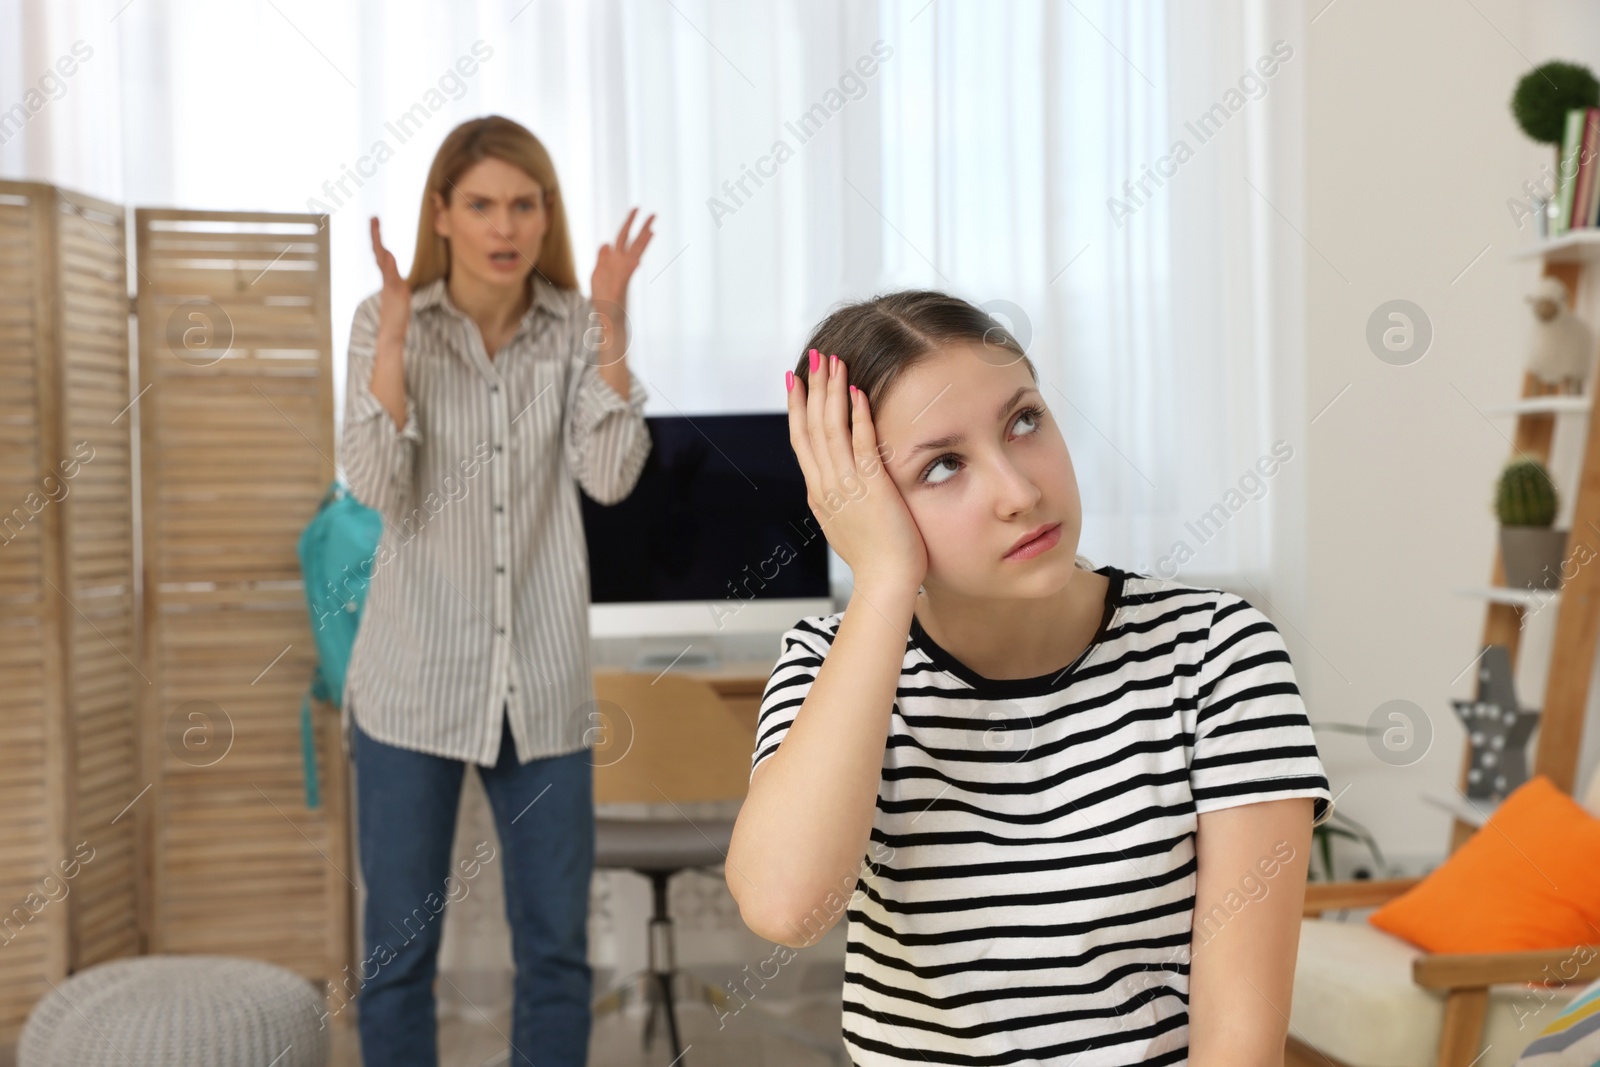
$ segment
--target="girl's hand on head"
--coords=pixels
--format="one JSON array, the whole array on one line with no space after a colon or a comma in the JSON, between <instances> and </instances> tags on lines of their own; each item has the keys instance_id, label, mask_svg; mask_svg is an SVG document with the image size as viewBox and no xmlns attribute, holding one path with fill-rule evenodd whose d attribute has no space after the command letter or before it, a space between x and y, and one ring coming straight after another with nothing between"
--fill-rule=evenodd
<instances>
[{"instance_id":1,"label":"girl's hand on head","mask_svg":"<svg viewBox=\"0 0 1600 1067\"><path fill-rule=\"evenodd\" d=\"M409 286L398 270L395 258L382 244L378 217L372 216L370 223L371 238L374 255L381 272L383 282L380 299L378 338L393 339L403 342L409 325L412 293Z\"/></svg>"},{"instance_id":2,"label":"girl's hand on head","mask_svg":"<svg viewBox=\"0 0 1600 1067\"><path fill-rule=\"evenodd\" d=\"M848 386L845 362L811 350L810 387L796 374L788 398L790 438L807 484L808 503L831 546L850 567L857 585L887 583L916 590L927 574L927 555L924 540L899 490L884 466L865 394Z\"/></svg>"}]
</instances>

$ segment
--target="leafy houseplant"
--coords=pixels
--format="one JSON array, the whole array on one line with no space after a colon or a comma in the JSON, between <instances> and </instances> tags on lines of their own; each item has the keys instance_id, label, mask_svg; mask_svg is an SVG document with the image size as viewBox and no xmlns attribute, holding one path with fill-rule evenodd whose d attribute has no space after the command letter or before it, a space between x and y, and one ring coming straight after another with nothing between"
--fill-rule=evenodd
<instances>
[{"instance_id":1,"label":"leafy houseplant","mask_svg":"<svg viewBox=\"0 0 1600 1067\"><path fill-rule=\"evenodd\" d=\"M1509 463L1501 473L1496 489L1495 510L1500 523L1501 553L1507 586L1518 589L1531 588L1555 589L1560 587L1562 558L1567 540L1567 531L1551 529L1560 505L1557 491L1546 467L1538 459L1527 458Z\"/></svg>"},{"instance_id":2,"label":"leafy houseplant","mask_svg":"<svg viewBox=\"0 0 1600 1067\"><path fill-rule=\"evenodd\" d=\"M1335 881L1332 851L1334 837L1341 837L1363 844L1373 858L1380 878L1384 876L1386 865L1376 841L1367 830L1336 811L1329 821L1313 828L1313 848L1321 862L1320 875L1315 864L1309 866L1308 881ZM1356 880L1373 875L1369 871L1356 874Z\"/></svg>"},{"instance_id":3,"label":"leafy houseplant","mask_svg":"<svg viewBox=\"0 0 1600 1067\"><path fill-rule=\"evenodd\" d=\"M1320 875L1318 863L1308 862L1308 881L1334 881L1333 841L1337 836L1363 844L1374 863L1371 867L1358 866L1352 875L1355 880L1374 877L1388 877L1392 875L1374 836L1366 828L1335 807L1329 819L1312 830L1312 860L1320 859ZM1311 729L1373 737L1381 734L1381 730L1370 726L1311 720Z\"/></svg>"}]
</instances>

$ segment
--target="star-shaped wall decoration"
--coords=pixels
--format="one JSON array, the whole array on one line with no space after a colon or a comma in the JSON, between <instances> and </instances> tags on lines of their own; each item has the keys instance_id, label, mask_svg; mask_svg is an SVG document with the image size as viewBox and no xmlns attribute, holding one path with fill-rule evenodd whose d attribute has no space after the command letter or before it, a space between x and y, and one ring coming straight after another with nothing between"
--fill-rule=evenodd
<instances>
[{"instance_id":1,"label":"star-shaped wall decoration","mask_svg":"<svg viewBox=\"0 0 1600 1067\"><path fill-rule=\"evenodd\" d=\"M1470 752L1466 795L1469 799L1500 800L1528 780L1527 744L1539 718L1539 711L1518 708L1508 646L1496 644L1487 646L1478 669L1476 700L1452 700L1456 713L1466 727Z\"/></svg>"}]
</instances>

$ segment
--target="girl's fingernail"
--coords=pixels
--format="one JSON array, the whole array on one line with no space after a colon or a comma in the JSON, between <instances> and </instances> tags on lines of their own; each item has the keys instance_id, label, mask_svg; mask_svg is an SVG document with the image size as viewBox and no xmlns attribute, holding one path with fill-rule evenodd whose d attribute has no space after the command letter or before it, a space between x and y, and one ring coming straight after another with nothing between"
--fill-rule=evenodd
<instances>
[{"instance_id":1,"label":"girl's fingernail","mask_svg":"<svg viewBox=\"0 0 1600 1067\"><path fill-rule=\"evenodd\" d=\"M811 372L814 373L819 369L820 361L820 355L817 350L813 348L809 352L809 367Z\"/></svg>"},{"instance_id":2,"label":"girl's fingernail","mask_svg":"<svg viewBox=\"0 0 1600 1067\"><path fill-rule=\"evenodd\" d=\"M830 371L837 369L838 359L837 355L830 355Z\"/></svg>"},{"instance_id":3,"label":"girl's fingernail","mask_svg":"<svg viewBox=\"0 0 1600 1067\"><path fill-rule=\"evenodd\" d=\"M791 369L786 372L786 391L792 391L794 384L794 373Z\"/></svg>"},{"instance_id":4,"label":"girl's fingernail","mask_svg":"<svg viewBox=\"0 0 1600 1067\"><path fill-rule=\"evenodd\" d=\"M854 397L857 392L857 388L853 383L849 387L852 397Z\"/></svg>"}]
</instances>

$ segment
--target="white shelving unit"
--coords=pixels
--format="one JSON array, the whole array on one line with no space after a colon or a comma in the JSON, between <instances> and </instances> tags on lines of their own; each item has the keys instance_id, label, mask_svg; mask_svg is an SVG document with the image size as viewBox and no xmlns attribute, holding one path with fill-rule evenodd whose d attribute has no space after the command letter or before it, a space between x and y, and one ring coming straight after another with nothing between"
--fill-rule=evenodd
<instances>
[{"instance_id":1,"label":"white shelving unit","mask_svg":"<svg viewBox=\"0 0 1600 1067\"><path fill-rule=\"evenodd\" d=\"M1589 395L1548 395L1539 397L1528 398L1512 403L1483 408L1483 412L1488 415L1517 416L1525 414L1564 414L1587 413L1591 406Z\"/></svg>"},{"instance_id":2,"label":"white shelving unit","mask_svg":"<svg viewBox=\"0 0 1600 1067\"><path fill-rule=\"evenodd\" d=\"M1564 591L1477 584L1451 589L1454 595L1478 600L1486 611L1484 639L1513 644L1514 682L1520 704L1557 715L1566 729L1554 751L1544 742L1538 746L1545 759L1557 766L1576 755L1574 788L1600 764L1600 729L1583 730L1581 723L1600 723L1600 664L1591 641L1593 612L1597 612L1596 562L1576 569ZM1592 370L1584 395L1540 394L1531 376L1524 376L1524 397L1481 409L1490 418L1512 420L1507 434L1541 452L1561 496L1555 526L1568 529L1586 524L1578 516L1586 463L1600 463L1600 449L1591 442L1592 393L1600 386L1600 370ZM1600 227L1575 230L1508 253L1513 261L1536 264L1539 274L1560 277L1572 290L1571 310L1600 334L1600 231ZM1458 819L1454 845L1464 839L1461 832L1481 822L1480 812L1446 808ZM1579 662L1592 665L1578 695L1573 692ZM1596 522L1596 502L1585 497L1583 515ZM1542 421L1545 444L1536 446ZM1585 539L1593 544L1593 531L1585 529ZM1569 732L1574 721L1580 724L1575 736ZM1531 764L1544 763L1530 751ZM1545 742L1543 722L1537 738ZM1572 707L1577 697L1583 708Z\"/></svg>"},{"instance_id":3,"label":"white shelving unit","mask_svg":"<svg viewBox=\"0 0 1600 1067\"><path fill-rule=\"evenodd\" d=\"M1547 262L1587 262L1600 259L1600 228L1585 228L1569 232L1559 237L1542 240L1532 246L1512 252L1512 258L1519 261L1540 260Z\"/></svg>"},{"instance_id":4,"label":"white shelving unit","mask_svg":"<svg viewBox=\"0 0 1600 1067\"><path fill-rule=\"evenodd\" d=\"M1475 587L1459 587L1452 590L1454 595L1527 608L1551 604L1559 600L1560 590L1538 590L1528 589L1520 590L1505 586L1477 586Z\"/></svg>"}]
</instances>

